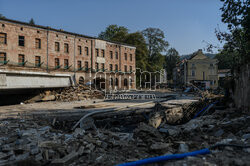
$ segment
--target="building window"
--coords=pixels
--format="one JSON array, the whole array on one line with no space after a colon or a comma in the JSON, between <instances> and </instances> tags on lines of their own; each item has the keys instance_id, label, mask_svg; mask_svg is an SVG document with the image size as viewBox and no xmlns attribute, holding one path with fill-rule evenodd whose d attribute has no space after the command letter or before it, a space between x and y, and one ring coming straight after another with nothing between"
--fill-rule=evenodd
<instances>
[{"instance_id":1,"label":"building window","mask_svg":"<svg viewBox=\"0 0 250 166\"><path fill-rule=\"evenodd\" d=\"M65 53L69 53L69 45L66 43L64 43L64 51Z\"/></svg>"},{"instance_id":2,"label":"building window","mask_svg":"<svg viewBox=\"0 0 250 166\"><path fill-rule=\"evenodd\" d=\"M23 54L19 54L18 57L18 63L20 66L24 66L25 64L25 56Z\"/></svg>"},{"instance_id":3,"label":"building window","mask_svg":"<svg viewBox=\"0 0 250 166\"><path fill-rule=\"evenodd\" d=\"M96 70L98 71L99 69L99 64L97 62L95 65Z\"/></svg>"},{"instance_id":4,"label":"building window","mask_svg":"<svg viewBox=\"0 0 250 166\"><path fill-rule=\"evenodd\" d=\"M77 61L77 66L78 70L81 70L82 69L82 65L81 61Z\"/></svg>"},{"instance_id":5,"label":"building window","mask_svg":"<svg viewBox=\"0 0 250 166\"><path fill-rule=\"evenodd\" d=\"M127 60L127 53L124 54L125 60Z\"/></svg>"},{"instance_id":6,"label":"building window","mask_svg":"<svg viewBox=\"0 0 250 166\"><path fill-rule=\"evenodd\" d=\"M0 33L0 44L7 44L7 34L5 33Z\"/></svg>"},{"instance_id":7,"label":"building window","mask_svg":"<svg viewBox=\"0 0 250 166\"><path fill-rule=\"evenodd\" d=\"M103 72L105 70L105 66L103 62L102 64L102 68Z\"/></svg>"},{"instance_id":8,"label":"building window","mask_svg":"<svg viewBox=\"0 0 250 166\"><path fill-rule=\"evenodd\" d=\"M113 53L114 52L110 51L110 59L113 59Z\"/></svg>"},{"instance_id":9,"label":"building window","mask_svg":"<svg viewBox=\"0 0 250 166\"><path fill-rule=\"evenodd\" d=\"M0 52L0 64L6 64L7 62L6 63L7 60L6 53Z\"/></svg>"},{"instance_id":10,"label":"building window","mask_svg":"<svg viewBox=\"0 0 250 166\"><path fill-rule=\"evenodd\" d=\"M69 64L68 59L64 59L64 68L67 69L69 68Z\"/></svg>"},{"instance_id":11,"label":"building window","mask_svg":"<svg viewBox=\"0 0 250 166\"><path fill-rule=\"evenodd\" d=\"M110 78L110 85L113 86L113 78Z\"/></svg>"},{"instance_id":12,"label":"building window","mask_svg":"<svg viewBox=\"0 0 250 166\"><path fill-rule=\"evenodd\" d=\"M124 82L124 86L128 86L127 79L125 77Z\"/></svg>"},{"instance_id":13,"label":"building window","mask_svg":"<svg viewBox=\"0 0 250 166\"><path fill-rule=\"evenodd\" d=\"M116 59L118 59L118 52L114 53L116 54Z\"/></svg>"},{"instance_id":14,"label":"building window","mask_svg":"<svg viewBox=\"0 0 250 166\"><path fill-rule=\"evenodd\" d=\"M85 68L88 69L88 61L85 61Z\"/></svg>"},{"instance_id":15,"label":"building window","mask_svg":"<svg viewBox=\"0 0 250 166\"><path fill-rule=\"evenodd\" d=\"M134 60L133 59L132 54L130 54L130 61Z\"/></svg>"},{"instance_id":16,"label":"building window","mask_svg":"<svg viewBox=\"0 0 250 166\"><path fill-rule=\"evenodd\" d=\"M60 46L59 42L55 42L55 51L59 51L58 52L60 51Z\"/></svg>"},{"instance_id":17,"label":"building window","mask_svg":"<svg viewBox=\"0 0 250 166\"><path fill-rule=\"evenodd\" d=\"M110 71L113 71L113 66L114 65L110 64Z\"/></svg>"},{"instance_id":18,"label":"building window","mask_svg":"<svg viewBox=\"0 0 250 166\"><path fill-rule=\"evenodd\" d=\"M95 53L98 58L99 56L99 50L97 49L95 49Z\"/></svg>"},{"instance_id":19,"label":"building window","mask_svg":"<svg viewBox=\"0 0 250 166\"><path fill-rule=\"evenodd\" d=\"M78 54L81 55L82 53L82 47L80 46L78 46Z\"/></svg>"},{"instance_id":20,"label":"building window","mask_svg":"<svg viewBox=\"0 0 250 166\"><path fill-rule=\"evenodd\" d=\"M55 58L55 68L60 68L60 63L59 58Z\"/></svg>"},{"instance_id":21,"label":"building window","mask_svg":"<svg viewBox=\"0 0 250 166\"><path fill-rule=\"evenodd\" d=\"M130 66L130 72L132 72L132 66Z\"/></svg>"},{"instance_id":22,"label":"building window","mask_svg":"<svg viewBox=\"0 0 250 166\"><path fill-rule=\"evenodd\" d=\"M118 86L119 85L119 81L117 77L115 80L115 86Z\"/></svg>"},{"instance_id":23,"label":"building window","mask_svg":"<svg viewBox=\"0 0 250 166\"><path fill-rule=\"evenodd\" d=\"M19 36L19 46L25 46L25 37L23 36Z\"/></svg>"},{"instance_id":24,"label":"building window","mask_svg":"<svg viewBox=\"0 0 250 166\"><path fill-rule=\"evenodd\" d=\"M35 65L36 67L40 67L41 65L41 57L39 56L35 56Z\"/></svg>"},{"instance_id":25,"label":"building window","mask_svg":"<svg viewBox=\"0 0 250 166\"><path fill-rule=\"evenodd\" d=\"M191 73L192 76L195 76L195 70L192 70Z\"/></svg>"},{"instance_id":26,"label":"building window","mask_svg":"<svg viewBox=\"0 0 250 166\"><path fill-rule=\"evenodd\" d=\"M85 53L88 57L89 54L88 49L88 47L85 47Z\"/></svg>"},{"instance_id":27,"label":"building window","mask_svg":"<svg viewBox=\"0 0 250 166\"><path fill-rule=\"evenodd\" d=\"M101 50L102 57L105 57L105 50Z\"/></svg>"},{"instance_id":28,"label":"building window","mask_svg":"<svg viewBox=\"0 0 250 166\"><path fill-rule=\"evenodd\" d=\"M127 66L125 64L124 68L124 71L127 72Z\"/></svg>"},{"instance_id":29,"label":"building window","mask_svg":"<svg viewBox=\"0 0 250 166\"><path fill-rule=\"evenodd\" d=\"M116 73L118 70L118 65L116 63L115 68Z\"/></svg>"},{"instance_id":30,"label":"building window","mask_svg":"<svg viewBox=\"0 0 250 166\"><path fill-rule=\"evenodd\" d=\"M36 49L41 49L41 39L37 38L35 40L35 45Z\"/></svg>"}]
</instances>

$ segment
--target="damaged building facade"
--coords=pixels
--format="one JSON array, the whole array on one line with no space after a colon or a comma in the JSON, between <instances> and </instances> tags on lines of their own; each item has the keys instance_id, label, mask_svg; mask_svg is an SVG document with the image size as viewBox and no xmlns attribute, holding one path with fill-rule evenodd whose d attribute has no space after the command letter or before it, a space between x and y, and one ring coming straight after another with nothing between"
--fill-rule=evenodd
<instances>
[{"instance_id":1,"label":"damaged building facade","mask_svg":"<svg viewBox=\"0 0 250 166\"><path fill-rule=\"evenodd\" d=\"M218 86L218 60L216 59L212 59L203 54L202 50L200 48L198 51L192 54L190 58L182 60L173 70L173 79L176 85L179 84L185 85L189 83L191 83L200 87L207 89L216 89Z\"/></svg>"},{"instance_id":2,"label":"damaged building facade","mask_svg":"<svg viewBox=\"0 0 250 166\"><path fill-rule=\"evenodd\" d=\"M69 32L44 26L35 25L13 20L0 18L0 70L18 71L41 72L53 74L70 74L76 83L92 85L98 88L121 89L135 89L135 66L136 62L135 53L136 47L124 44L102 40L97 38Z\"/></svg>"}]
</instances>

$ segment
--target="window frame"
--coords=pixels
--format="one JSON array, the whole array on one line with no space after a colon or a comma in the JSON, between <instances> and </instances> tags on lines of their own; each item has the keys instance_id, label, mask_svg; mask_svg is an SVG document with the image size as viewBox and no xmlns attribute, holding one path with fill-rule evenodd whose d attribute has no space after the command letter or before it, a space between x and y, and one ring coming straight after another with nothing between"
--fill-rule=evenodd
<instances>
[{"instance_id":1,"label":"window frame","mask_svg":"<svg viewBox=\"0 0 250 166\"><path fill-rule=\"evenodd\" d=\"M7 33L0 32L0 44L7 44ZM3 40L3 42L1 42L1 37ZM2 37L1 34L5 35Z\"/></svg>"},{"instance_id":2,"label":"window frame","mask_svg":"<svg viewBox=\"0 0 250 166\"><path fill-rule=\"evenodd\" d=\"M19 35L18 38L18 46L25 47L25 36L23 36ZM19 39L22 37L23 37L23 39Z\"/></svg>"}]
</instances>

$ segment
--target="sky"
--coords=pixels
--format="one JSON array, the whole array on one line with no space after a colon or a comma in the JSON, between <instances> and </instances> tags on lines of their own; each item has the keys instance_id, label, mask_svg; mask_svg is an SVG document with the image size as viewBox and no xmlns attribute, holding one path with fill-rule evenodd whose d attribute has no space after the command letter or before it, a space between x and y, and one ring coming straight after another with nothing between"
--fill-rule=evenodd
<instances>
[{"instance_id":1,"label":"sky","mask_svg":"<svg viewBox=\"0 0 250 166\"><path fill-rule=\"evenodd\" d=\"M221 22L221 13L220 8L223 4L218 0L0 0L0 13L10 19L28 22L32 17L37 25L42 25L90 36L96 36L109 25L114 24L127 27L132 32L140 31L150 27L159 28L165 33L165 39L169 42L170 46L176 49L180 55L193 53L199 49L204 49L206 46L206 42L216 45L219 43L215 35L215 28L219 27L222 31L226 30L226 25Z\"/></svg>"}]
</instances>

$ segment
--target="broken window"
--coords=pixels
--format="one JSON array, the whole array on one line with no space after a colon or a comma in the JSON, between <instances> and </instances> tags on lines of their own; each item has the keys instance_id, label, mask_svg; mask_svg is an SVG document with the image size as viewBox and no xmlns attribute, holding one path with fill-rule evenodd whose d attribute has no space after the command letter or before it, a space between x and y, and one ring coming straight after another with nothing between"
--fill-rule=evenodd
<instances>
[{"instance_id":1,"label":"broken window","mask_svg":"<svg viewBox=\"0 0 250 166\"><path fill-rule=\"evenodd\" d=\"M88 47L85 47L85 53L88 57L89 54L88 51Z\"/></svg>"},{"instance_id":2,"label":"broken window","mask_svg":"<svg viewBox=\"0 0 250 166\"><path fill-rule=\"evenodd\" d=\"M24 66L25 64L25 56L23 54L19 54L18 57L18 63L20 66Z\"/></svg>"},{"instance_id":3,"label":"broken window","mask_svg":"<svg viewBox=\"0 0 250 166\"><path fill-rule=\"evenodd\" d=\"M41 49L41 39L37 38L35 40L35 45L36 49Z\"/></svg>"},{"instance_id":4,"label":"broken window","mask_svg":"<svg viewBox=\"0 0 250 166\"><path fill-rule=\"evenodd\" d=\"M97 49L95 49L95 53L98 58L99 56L99 50Z\"/></svg>"},{"instance_id":5,"label":"broken window","mask_svg":"<svg viewBox=\"0 0 250 166\"><path fill-rule=\"evenodd\" d=\"M55 58L55 68L60 68L60 63L59 58Z\"/></svg>"},{"instance_id":6,"label":"broken window","mask_svg":"<svg viewBox=\"0 0 250 166\"><path fill-rule=\"evenodd\" d=\"M35 56L35 65L36 67L40 67L41 65L41 57L39 56Z\"/></svg>"},{"instance_id":7,"label":"broken window","mask_svg":"<svg viewBox=\"0 0 250 166\"><path fill-rule=\"evenodd\" d=\"M55 42L55 51L58 51L59 53L60 49L60 43L59 42Z\"/></svg>"},{"instance_id":8,"label":"broken window","mask_svg":"<svg viewBox=\"0 0 250 166\"><path fill-rule=\"evenodd\" d=\"M82 65L81 61L77 61L77 66L78 70L81 70L82 69Z\"/></svg>"},{"instance_id":9,"label":"broken window","mask_svg":"<svg viewBox=\"0 0 250 166\"><path fill-rule=\"evenodd\" d=\"M5 33L0 33L0 44L7 44L7 34Z\"/></svg>"},{"instance_id":10,"label":"broken window","mask_svg":"<svg viewBox=\"0 0 250 166\"><path fill-rule=\"evenodd\" d=\"M78 54L81 55L82 53L82 47L80 46L78 46Z\"/></svg>"},{"instance_id":11,"label":"broken window","mask_svg":"<svg viewBox=\"0 0 250 166\"><path fill-rule=\"evenodd\" d=\"M25 37L23 36L19 36L19 46L25 46Z\"/></svg>"},{"instance_id":12,"label":"broken window","mask_svg":"<svg viewBox=\"0 0 250 166\"><path fill-rule=\"evenodd\" d=\"M113 59L113 53L114 52L110 51L110 59Z\"/></svg>"},{"instance_id":13,"label":"broken window","mask_svg":"<svg viewBox=\"0 0 250 166\"><path fill-rule=\"evenodd\" d=\"M124 54L125 60L127 60L127 53Z\"/></svg>"},{"instance_id":14,"label":"broken window","mask_svg":"<svg viewBox=\"0 0 250 166\"><path fill-rule=\"evenodd\" d=\"M65 53L69 53L69 45L66 43L64 43L64 51Z\"/></svg>"},{"instance_id":15,"label":"broken window","mask_svg":"<svg viewBox=\"0 0 250 166\"><path fill-rule=\"evenodd\" d=\"M2 52L0 52L0 64L6 64L7 63L6 60L7 60L6 53Z\"/></svg>"},{"instance_id":16,"label":"broken window","mask_svg":"<svg viewBox=\"0 0 250 166\"><path fill-rule=\"evenodd\" d=\"M118 52L114 53L116 54L116 59L118 59Z\"/></svg>"}]
</instances>

